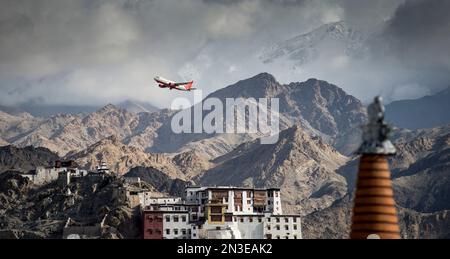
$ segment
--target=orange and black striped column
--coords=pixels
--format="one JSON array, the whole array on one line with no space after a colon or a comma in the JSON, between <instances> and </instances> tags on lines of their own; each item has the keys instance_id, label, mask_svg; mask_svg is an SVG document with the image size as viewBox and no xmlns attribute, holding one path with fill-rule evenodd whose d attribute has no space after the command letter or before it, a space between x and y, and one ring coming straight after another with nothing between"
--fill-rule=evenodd
<instances>
[{"instance_id":1,"label":"orange and black striped column","mask_svg":"<svg viewBox=\"0 0 450 259\"><path fill-rule=\"evenodd\" d=\"M385 109L382 103L382 97L376 97L373 102L367 107L368 123L363 126L363 141L358 151L361 155L357 180L354 203L350 239L365 239L369 238L378 239L400 239L400 231L392 186L391 175L387 158L389 156L395 155L396 149L389 139L391 127L384 122L384 115Z\"/></svg>"},{"instance_id":2,"label":"orange and black striped column","mask_svg":"<svg viewBox=\"0 0 450 259\"><path fill-rule=\"evenodd\" d=\"M363 154L360 159L360 162L355 195L354 202L353 214L350 238L355 239L380 238L383 239L400 239L400 231L395 203L390 171L388 163L387 156L382 154Z\"/></svg>"}]
</instances>

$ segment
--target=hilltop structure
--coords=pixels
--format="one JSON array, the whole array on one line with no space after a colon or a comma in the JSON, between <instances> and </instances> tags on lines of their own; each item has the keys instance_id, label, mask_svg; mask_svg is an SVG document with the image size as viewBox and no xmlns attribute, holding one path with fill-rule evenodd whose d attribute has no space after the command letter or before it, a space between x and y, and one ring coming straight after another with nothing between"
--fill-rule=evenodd
<instances>
[{"instance_id":1,"label":"hilltop structure","mask_svg":"<svg viewBox=\"0 0 450 259\"><path fill-rule=\"evenodd\" d=\"M302 238L300 215L286 215L282 214L280 188L263 189L223 186L225 187L187 187L186 192L186 199L176 198L159 198L143 197L142 203L143 207L143 238L148 239L298 239Z\"/></svg>"},{"instance_id":2,"label":"hilltop structure","mask_svg":"<svg viewBox=\"0 0 450 259\"><path fill-rule=\"evenodd\" d=\"M369 122L363 129L363 143L358 151L361 155L354 204L350 239L356 239L377 238L386 239L400 239L400 231L395 204L390 172L387 157L395 154L396 150L388 138L390 127L384 121L384 109L381 97L376 97L374 101L368 108Z\"/></svg>"}]
</instances>

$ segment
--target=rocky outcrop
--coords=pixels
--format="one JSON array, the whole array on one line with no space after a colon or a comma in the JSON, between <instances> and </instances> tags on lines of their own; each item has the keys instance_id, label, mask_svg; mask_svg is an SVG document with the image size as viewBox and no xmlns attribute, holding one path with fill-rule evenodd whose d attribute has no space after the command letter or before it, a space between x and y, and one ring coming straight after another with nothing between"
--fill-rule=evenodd
<instances>
[{"instance_id":1,"label":"rocky outcrop","mask_svg":"<svg viewBox=\"0 0 450 259\"><path fill-rule=\"evenodd\" d=\"M111 136L100 141L80 152L68 156L67 159L74 160L81 166L88 169L93 170L103 161L107 163L111 170L119 174L126 174L131 168L139 166L152 166L160 170L173 179L178 178L183 179L186 177L183 173L174 163L171 158L163 154L152 154L146 153L142 150L136 147L123 144L117 136Z\"/></svg>"},{"instance_id":2,"label":"rocky outcrop","mask_svg":"<svg viewBox=\"0 0 450 259\"><path fill-rule=\"evenodd\" d=\"M46 148L37 148L31 147L19 148L12 146L5 146L0 148L0 173L7 170L14 170L23 172L27 172L34 169L38 166L47 166L52 165L55 161L60 159L59 156L52 152Z\"/></svg>"},{"instance_id":3,"label":"rocky outcrop","mask_svg":"<svg viewBox=\"0 0 450 259\"><path fill-rule=\"evenodd\" d=\"M173 179L169 177L163 172L155 168L151 167L134 167L127 173L123 176L130 177L140 177L142 181L143 181L149 184L159 192L166 193L171 196L178 197L185 197L185 188L188 183L180 179Z\"/></svg>"},{"instance_id":4,"label":"rocky outcrop","mask_svg":"<svg viewBox=\"0 0 450 259\"><path fill-rule=\"evenodd\" d=\"M201 154L195 150L191 150L177 155L172 158L174 162L182 171L188 179L190 179L200 174L209 169L214 165L210 162Z\"/></svg>"},{"instance_id":5,"label":"rocky outcrop","mask_svg":"<svg viewBox=\"0 0 450 259\"><path fill-rule=\"evenodd\" d=\"M35 188L28 179L14 172L9 172L0 175L0 230L0 236L11 238L61 238L68 218L74 221L85 225L98 224L105 218L105 223L98 237L107 238L140 238L140 219L130 207L122 180L113 176L107 176L103 178L85 178L79 181L72 182L69 186L63 188L54 183Z\"/></svg>"},{"instance_id":6,"label":"rocky outcrop","mask_svg":"<svg viewBox=\"0 0 450 259\"><path fill-rule=\"evenodd\" d=\"M0 138L0 147L1 147L9 145L10 144L6 141Z\"/></svg>"}]
</instances>

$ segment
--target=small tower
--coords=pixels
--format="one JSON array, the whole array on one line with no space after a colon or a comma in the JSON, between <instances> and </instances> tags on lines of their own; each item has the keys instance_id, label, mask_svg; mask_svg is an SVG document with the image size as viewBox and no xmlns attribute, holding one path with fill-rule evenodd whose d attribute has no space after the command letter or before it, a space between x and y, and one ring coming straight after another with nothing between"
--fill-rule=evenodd
<instances>
[{"instance_id":1,"label":"small tower","mask_svg":"<svg viewBox=\"0 0 450 259\"><path fill-rule=\"evenodd\" d=\"M361 154L354 202L351 232L350 239L400 239L400 231L392 186L391 175L387 158L396 153L396 149L388 138L389 133L391 129L384 121L384 108L381 97L376 97L373 103L368 106L368 114L369 120L368 124L363 127L363 142L357 153Z\"/></svg>"},{"instance_id":2,"label":"small tower","mask_svg":"<svg viewBox=\"0 0 450 259\"><path fill-rule=\"evenodd\" d=\"M109 174L109 172L110 172L108 167L105 161L102 161L100 165L98 166L97 167L97 173L102 174Z\"/></svg>"}]
</instances>

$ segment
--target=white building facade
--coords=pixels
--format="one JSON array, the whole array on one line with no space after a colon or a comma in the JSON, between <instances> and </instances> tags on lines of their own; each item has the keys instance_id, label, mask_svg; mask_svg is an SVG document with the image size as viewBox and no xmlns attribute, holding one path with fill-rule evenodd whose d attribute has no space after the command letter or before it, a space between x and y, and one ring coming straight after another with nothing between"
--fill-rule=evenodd
<instances>
[{"instance_id":1,"label":"white building facade","mask_svg":"<svg viewBox=\"0 0 450 259\"><path fill-rule=\"evenodd\" d=\"M178 238L205 239L210 238L219 239L223 238L232 239L302 239L301 220L300 215L283 215L281 204L281 194L279 188L262 189L230 187L225 187L187 187L186 192L186 199L176 198L144 198L142 204L145 212L159 213L164 216L162 238ZM188 221L172 221L176 214L186 216ZM175 234L174 229L188 229L183 235Z\"/></svg>"}]
</instances>

